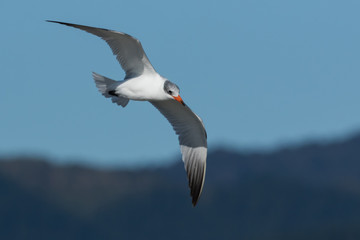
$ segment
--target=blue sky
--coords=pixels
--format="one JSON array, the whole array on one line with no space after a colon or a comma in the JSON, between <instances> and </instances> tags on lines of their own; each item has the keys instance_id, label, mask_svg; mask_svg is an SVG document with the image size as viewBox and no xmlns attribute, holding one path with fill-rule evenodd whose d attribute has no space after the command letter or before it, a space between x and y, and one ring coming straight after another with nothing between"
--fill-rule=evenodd
<instances>
[{"instance_id":1,"label":"blue sky","mask_svg":"<svg viewBox=\"0 0 360 240\"><path fill-rule=\"evenodd\" d=\"M48 156L62 162L73 160L99 165L121 165L171 162L180 156L177 138L163 116L147 102L132 102L123 110L99 94L91 77L91 71L116 79L122 79L125 75L106 43L94 36L72 28L44 22L49 19L112 29L128 33L140 39L149 58L156 70L179 86L184 100L204 121L207 130L210 151L220 145L239 149L266 148L313 139L323 139L347 135L360 128L360 80L360 27L360 1L334 1L324 0L302 1L268 0L250 1L90 1L13 1L3 0L0 4L1 39L0 52L1 79L0 98L0 155L33 154Z\"/></svg>"}]
</instances>

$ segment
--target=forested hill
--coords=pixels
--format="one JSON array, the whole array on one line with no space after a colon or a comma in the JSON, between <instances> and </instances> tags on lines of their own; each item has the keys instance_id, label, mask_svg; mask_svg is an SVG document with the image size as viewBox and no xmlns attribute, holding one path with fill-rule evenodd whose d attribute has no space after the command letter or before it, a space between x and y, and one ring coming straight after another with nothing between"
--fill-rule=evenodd
<instances>
[{"instance_id":1,"label":"forested hill","mask_svg":"<svg viewBox=\"0 0 360 240\"><path fill-rule=\"evenodd\" d=\"M134 170L102 170L81 166L62 166L54 165L43 159L0 159L0 239L278 239L360 239L360 134L349 139L325 144L316 143L281 149L272 152L244 154L240 152L220 149L209 153L205 187L197 206L192 208L185 172L181 162L171 167Z\"/></svg>"}]
</instances>

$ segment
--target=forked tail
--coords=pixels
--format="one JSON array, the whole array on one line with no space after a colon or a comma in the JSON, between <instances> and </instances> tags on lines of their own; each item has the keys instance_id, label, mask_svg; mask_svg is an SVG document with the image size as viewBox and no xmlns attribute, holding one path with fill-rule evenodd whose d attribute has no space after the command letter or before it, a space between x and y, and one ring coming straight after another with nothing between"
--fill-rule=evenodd
<instances>
[{"instance_id":1,"label":"forked tail","mask_svg":"<svg viewBox=\"0 0 360 240\"><path fill-rule=\"evenodd\" d=\"M102 94L104 96L107 98L111 98L113 102L124 107L128 104L129 100L130 99L126 98L112 94L111 94L115 89L117 85L118 87L119 82L100 75L94 72L93 71L92 75L95 81L95 83L97 87Z\"/></svg>"}]
</instances>

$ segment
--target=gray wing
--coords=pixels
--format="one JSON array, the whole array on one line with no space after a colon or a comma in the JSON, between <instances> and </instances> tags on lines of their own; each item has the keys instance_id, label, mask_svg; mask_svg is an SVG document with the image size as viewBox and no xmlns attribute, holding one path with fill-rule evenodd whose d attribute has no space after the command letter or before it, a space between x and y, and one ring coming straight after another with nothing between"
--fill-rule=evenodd
<instances>
[{"instance_id":1,"label":"gray wing","mask_svg":"<svg viewBox=\"0 0 360 240\"><path fill-rule=\"evenodd\" d=\"M48 20L48 22L58 23L80 29L97 36L101 38L106 41L112 50L117 59L126 73L125 79L138 76L142 74L151 74L156 73L154 69L146 55L141 44L139 40L127 34L106 29L68 23Z\"/></svg>"},{"instance_id":2,"label":"gray wing","mask_svg":"<svg viewBox=\"0 0 360 240\"><path fill-rule=\"evenodd\" d=\"M182 154L182 158L187 172L193 205L195 206L201 194L205 178L207 151L207 138L205 129L201 119L194 113L193 113L189 107L185 106L174 100L169 100L165 101L151 101L152 104L166 117L173 127L177 135L179 135L179 141Z\"/></svg>"}]
</instances>

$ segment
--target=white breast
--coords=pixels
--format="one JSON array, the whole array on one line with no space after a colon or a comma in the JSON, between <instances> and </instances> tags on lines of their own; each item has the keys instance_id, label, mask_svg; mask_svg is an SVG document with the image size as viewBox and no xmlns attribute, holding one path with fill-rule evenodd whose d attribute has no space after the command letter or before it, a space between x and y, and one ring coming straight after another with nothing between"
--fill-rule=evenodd
<instances>
[{"instance_id":1,"label":"white breast","mask_svg":"<svg viewBox=\"0 0 360 240\"><path fill-rule=\"evenodd\" d=\"M137 77L129 79L125 81L116 88L116 93L122 96L132 100L144 101L159 100L165 100L169 98L163 89L164 83L166 79L161 76L157 74L152 74L150 75L141 75Z\"/></svg>"}]
</instances>

